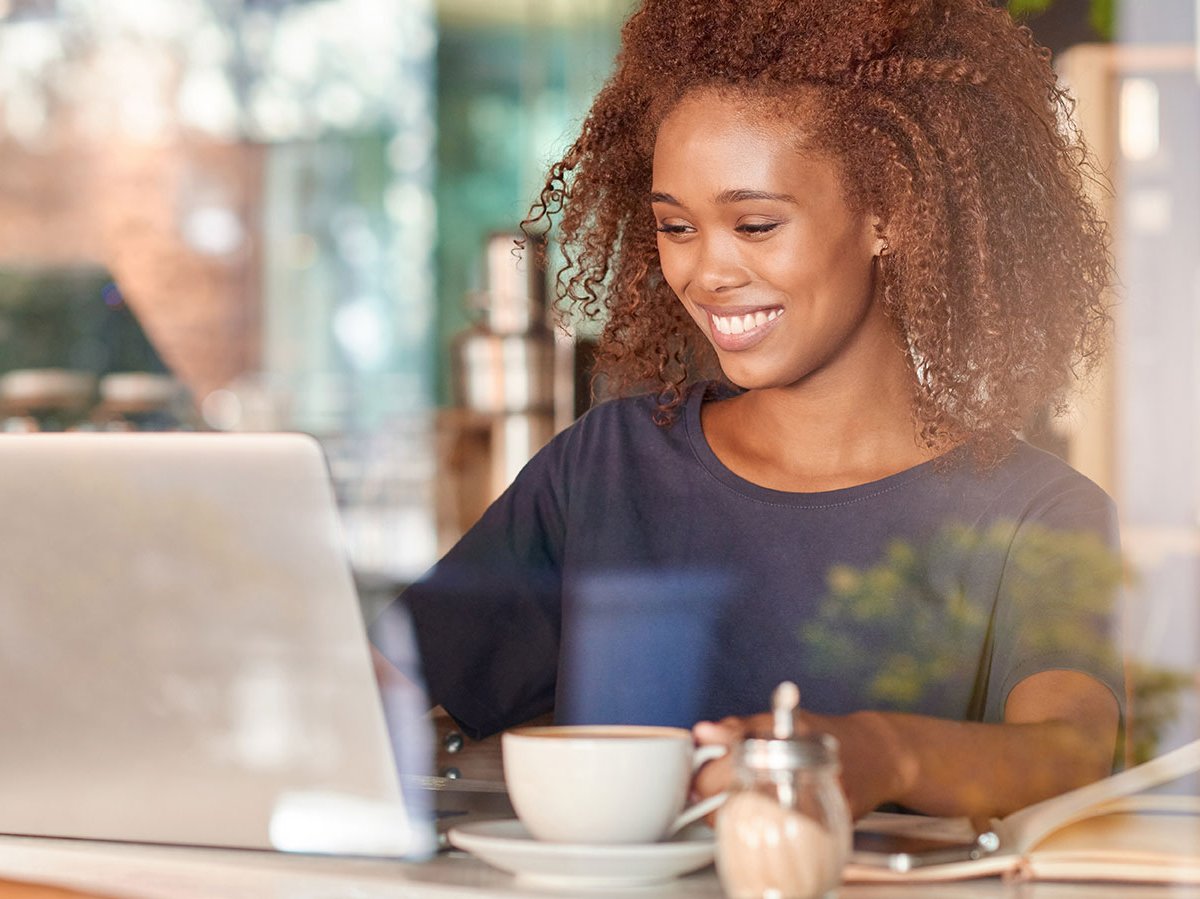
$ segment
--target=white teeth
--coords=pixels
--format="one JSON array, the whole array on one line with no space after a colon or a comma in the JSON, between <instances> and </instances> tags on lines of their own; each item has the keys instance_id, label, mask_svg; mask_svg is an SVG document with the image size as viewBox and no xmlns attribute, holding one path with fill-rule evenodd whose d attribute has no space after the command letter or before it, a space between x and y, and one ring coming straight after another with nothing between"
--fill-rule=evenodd
<instances>
[{"instance_id":1,"label":"white teeth","mask_svg":"<svg viewBox=\"0 0 1200 899\"><path fill-rule=\"evenodd\" d=\"M769 312L759 311L739 316L711 316L715 329L722 334L732 334L737 335L754 330L776 319L783 311L777 308Z\"/></svg>"}]
</instances>

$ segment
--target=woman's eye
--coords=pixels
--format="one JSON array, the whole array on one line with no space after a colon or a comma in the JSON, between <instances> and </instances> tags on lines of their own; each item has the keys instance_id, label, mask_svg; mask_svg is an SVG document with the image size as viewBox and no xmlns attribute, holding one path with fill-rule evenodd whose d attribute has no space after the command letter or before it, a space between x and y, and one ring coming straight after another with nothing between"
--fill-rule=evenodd
<instances>
[{"instance_id":1,"label":"woman's eye","mask_svg":"<svg viewBox=\"0 0 1200 899\"><path fill-rule=\"evenodd\" d=\"M671 235L679 235L688 233L691 230L689 226L672 224L663 224L658 226L656 230L660 233Z\"/></svg>"},{"instance_id":2,"label":"woman's eye","mask_svg":"<svg viewBox=\"0 0 1200 899\"><path fill-rule=\"evenodd\" d=\"M756 235L769 233L779 226L780 222L766 222L762 223L745 223L738 226L736 230L742 233L752 234Z\"/></svg>"}]
</instances>

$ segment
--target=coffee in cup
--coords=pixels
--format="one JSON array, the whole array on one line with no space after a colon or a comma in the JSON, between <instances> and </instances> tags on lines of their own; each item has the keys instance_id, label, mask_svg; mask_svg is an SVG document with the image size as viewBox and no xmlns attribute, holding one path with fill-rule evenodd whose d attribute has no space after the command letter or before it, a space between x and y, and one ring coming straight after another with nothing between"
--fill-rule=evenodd
<instances>
[{"instance_id":1,"label":"coffee in cup","mask_svg":"<svg viewBox=\"0 0 1200 899\"><path fill-rule=\"evenodd\" d=\"M725 754L725 746L695 747L691 732L682 728L626 725L532 726L506 732L502 737L503 768L511 802L521 822L535 839L553 842L592 844L627 844L656 842L717 808L725 795L711 797L684 810L693 773L702 763Z\"/></svg>"}]
</instances>

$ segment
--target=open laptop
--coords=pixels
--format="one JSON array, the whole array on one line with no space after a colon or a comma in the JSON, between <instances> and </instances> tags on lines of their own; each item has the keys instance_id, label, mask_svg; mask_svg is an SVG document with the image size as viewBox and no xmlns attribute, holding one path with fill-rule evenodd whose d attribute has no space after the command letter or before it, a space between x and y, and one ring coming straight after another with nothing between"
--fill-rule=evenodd
<instances>
[{"instance_id":1,"label":"open laptop","mask_svg":"<svg viewBox=\"0 0 1200 899\"><path fill-rule=\"evenodd\" d=\"M398 752L393 754L324 459L317 442L303 435L119 434L0 435L0 814L0 833L265 849L272 847L272 817L290 801L284 849L357 851L340 837L382 820L408 827L388 844L387 854L423 854L431 841L419 808L403 801L396 761L411 774L426 773L432 751L421 690L388 701ZM333 814L339 798L385 813L340 826Z\"/></svg>"}]
</instances>

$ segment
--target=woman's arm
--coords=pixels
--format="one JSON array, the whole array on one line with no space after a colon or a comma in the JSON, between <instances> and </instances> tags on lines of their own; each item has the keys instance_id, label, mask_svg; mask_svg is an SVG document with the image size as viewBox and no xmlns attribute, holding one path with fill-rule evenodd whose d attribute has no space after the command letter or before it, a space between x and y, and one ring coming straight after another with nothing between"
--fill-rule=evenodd
<instances>
[{"instance_id":1,"label":"woman's arm","mask_svg":"<svg viewBox=\"0 0 1200 899\"><path fill-rule=\"evenodd\" d=\"M894 802L921 813L940 816L997 817L1104 777L1110 772L1118 727L1119 707L1110 690L1094 678L1077 671L1049 670L1026 677L1008 695L1004 724L958 722L918 715L884 712L860 712L838 717L799 713L802 726L832 734L841 742L842 782L856 818L887 802ZM769 732L770 714L697 723L694 734L700 743L733 743L747 734ZM693 786L704 797L729 787L732 765L727 757L702 767Z\"/></svg>"}]
</instances>

